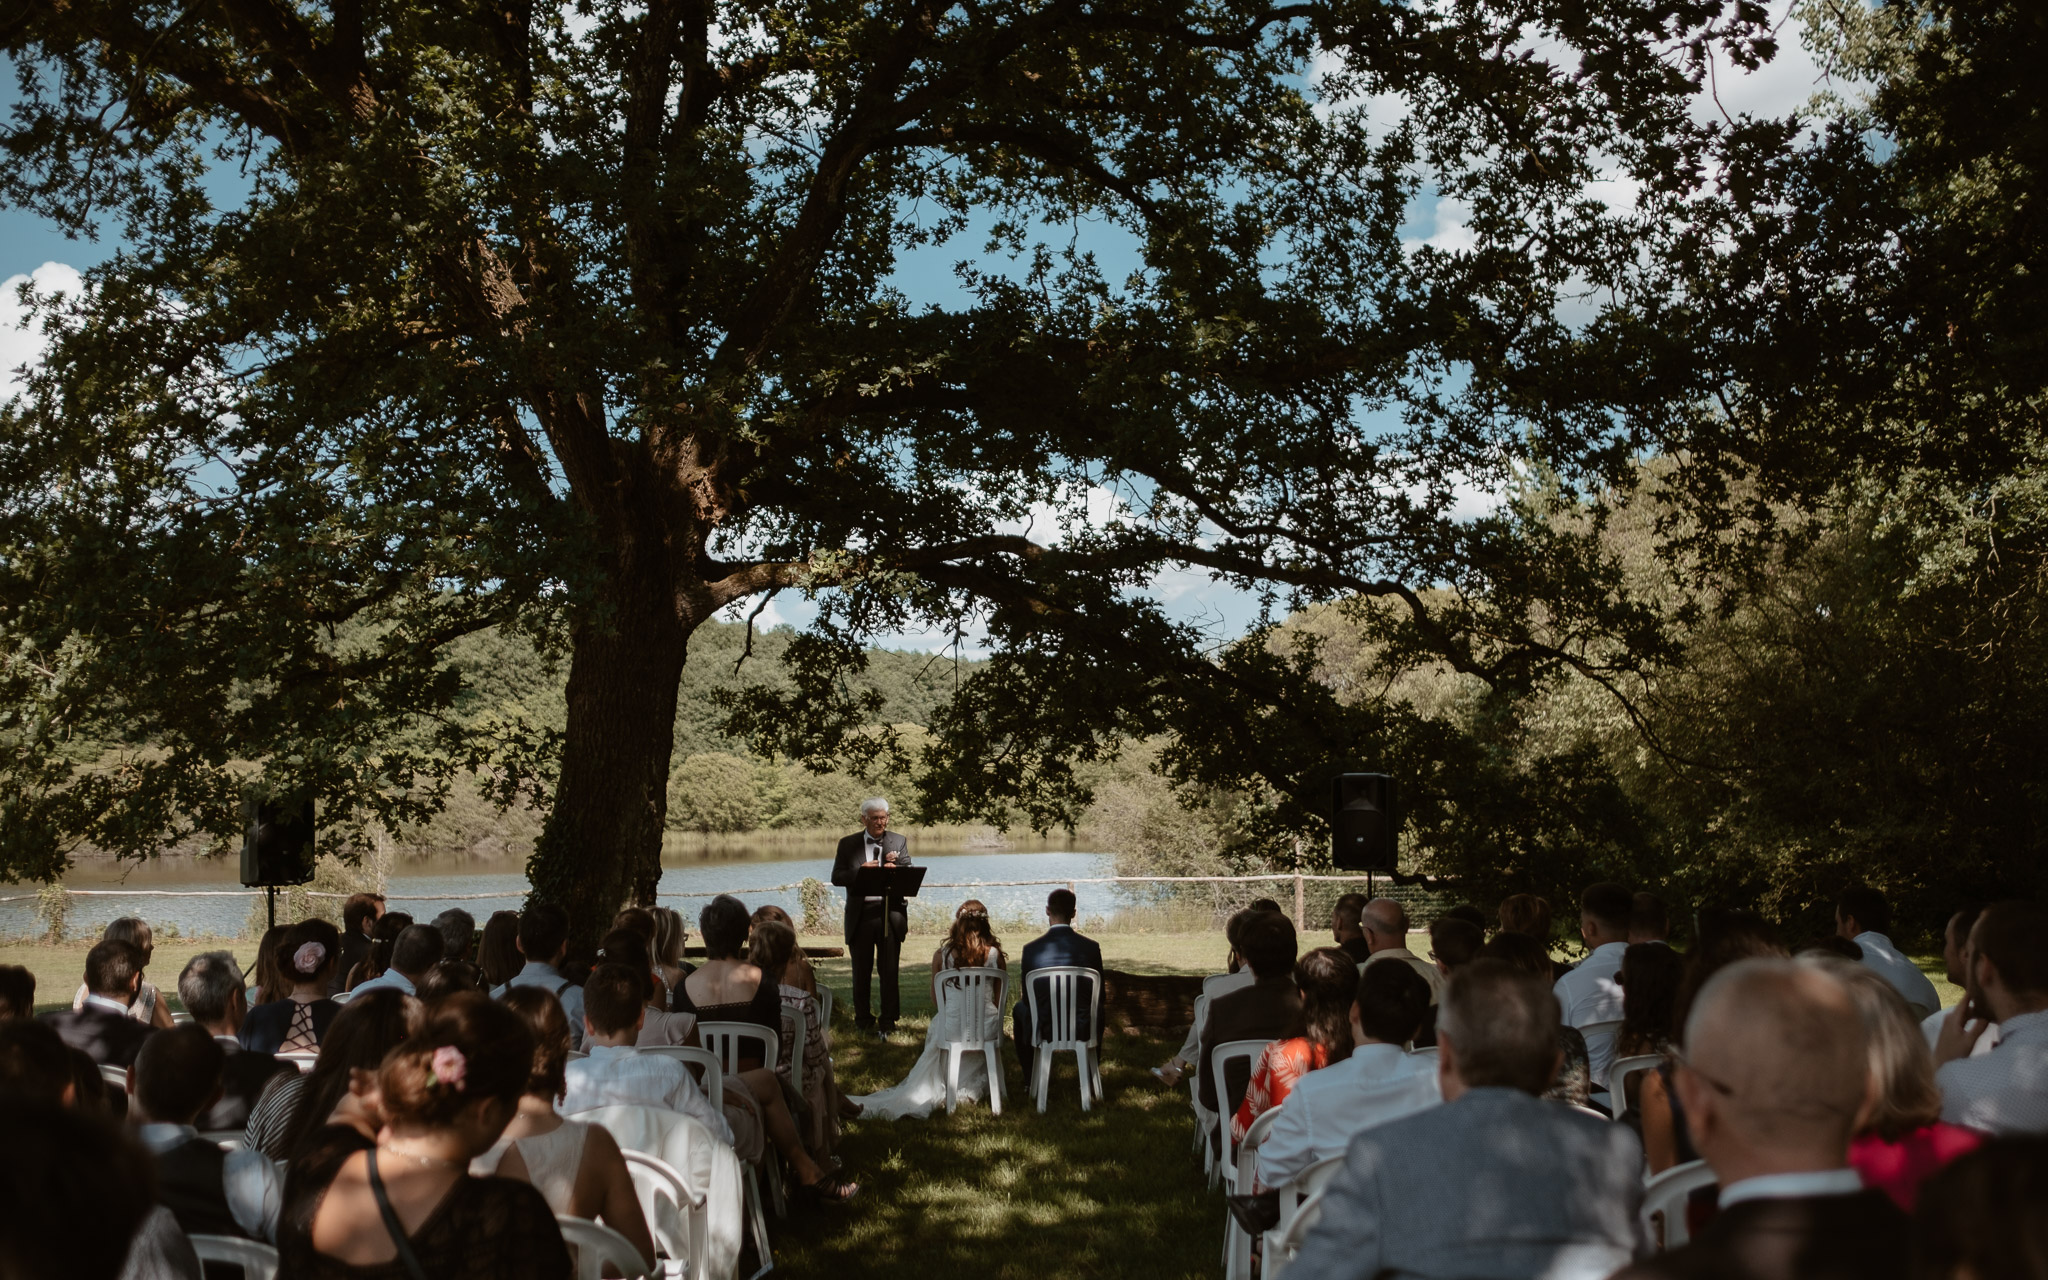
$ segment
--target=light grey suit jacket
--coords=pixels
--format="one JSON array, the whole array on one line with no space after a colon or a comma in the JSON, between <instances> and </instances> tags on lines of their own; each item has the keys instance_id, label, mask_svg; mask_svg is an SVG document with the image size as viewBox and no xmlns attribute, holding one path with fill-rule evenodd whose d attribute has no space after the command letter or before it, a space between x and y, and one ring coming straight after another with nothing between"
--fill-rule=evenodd
<instances>
[{"instance_id":1,"label":"light grey suit jacket","mask_svg":"<svg viewBox=\"0 0 2048 1280\"><path fill-rule=\"evenodd\" d=\"M1644 1251L1638 1216L1643 1194L1644 1155L1638 1138L1628 1128L1510 1088L1471 1089L1455 1101L1364 1130L1349 1143L1344 1165L1327 1189L1320 1218L1288 1273L1291 1280L1369 1280L1387 1276L1458 1280L1599 1280Z\"/></svg>"}]
</instances>

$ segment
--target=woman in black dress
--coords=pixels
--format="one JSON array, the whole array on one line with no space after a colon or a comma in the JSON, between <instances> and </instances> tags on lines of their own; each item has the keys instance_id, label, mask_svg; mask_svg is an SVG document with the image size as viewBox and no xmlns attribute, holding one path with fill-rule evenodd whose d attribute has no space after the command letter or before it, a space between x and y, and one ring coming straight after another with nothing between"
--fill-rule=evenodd
<instances>
[{"instance_id":1,"label":"woman in black dress","mask_svg":"<svg viewBox=\"0 0 2048 1280\"><path fill-rule=\"evenodd\" d=\"M545 1197L531 1185L506 1179L470 1177L468 1163L493 1145L515 1111L532 1063L533 1039L523 1019L477 992L450 995L426 1014L418 1028L387 1057L377 1076L384 1129L374 1145L349 1125L328 1125L321 1142L295 1162L287 1181L278 1236L281 1274L300 1280L569 1280L572 1262Z\"/></svg>"},{"instance_id":2,"label":"woman in black dress","mask_svg":"<svg viewBox=\"0 0 2048 1280\"><path fill-rule=\"evenodd\" d=\"M340 934L334 925L324 920L310 919L293 926L280 945L277 959L282 981L290 984L289 991L265 992L266 1002L249 1011L237 1035L244 1048L256 1052L318 1052L320 1040L341 1007L328 998L329 979L339 957Z\"/></svg>"}]
</instances>

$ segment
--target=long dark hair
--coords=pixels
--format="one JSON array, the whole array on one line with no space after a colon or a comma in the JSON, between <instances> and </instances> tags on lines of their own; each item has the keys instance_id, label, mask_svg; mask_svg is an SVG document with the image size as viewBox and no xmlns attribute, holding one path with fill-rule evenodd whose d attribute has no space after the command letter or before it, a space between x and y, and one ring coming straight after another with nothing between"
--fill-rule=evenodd
<instances>
[{"instance_id":1,"label":"long dark hair","mask_svg":"<svg viewBox=\"0 0 2048 1280\"><path fill-rule=\"evenodd\" d=\"M519 918L517 912L506 910L493 913L484 927L478 954L478 963L489 986L494 987L505 985L522 970L524 961L516 946Z\"/></svg>"},{"instance_id":2,"label":"long dark hair","mask_svg":"<svg viewBox=\"0 0 2048 1280\"><path fill-rule=\"evenodd\" d=\"M1669 946L1660 942L1632 943L1625 952L1619 976L1623 989L1624 1023L1616 1042L1635 1053L1659 1052L1675 1038L1673 1015L1685 962Z\"/></svg>"},{"instance_id":3,"label":"long dark hair","mask_svg":"<svg viewBox=\"0 0 2048 1280\"><path fill-rule=\"evenodd\" d=\"M349 1088L352 1069L377 1071L387 1054L406 1038L419 1005L395 988L375 988L352 999L342 1007L320 1039L318 1057L283 1145L294 1160L308 1151Z\"/></svg>"},{"instance_id":4,"label":"long dark hair","mask_svg":"<svg viewBox=\"0 0 2048 1280\"><path fill-rule=\"evenodd\" d=\"M267 1003L289 996L294 984L285 974L282 962L283 943L292 930L290 925L273 925L266 930L258 944L253 969L254 985L259 989L262 1003Z\"/></svg>"},{"instance_id":5,"label":"long dark hair","mask_svg":"<svg viewBox=\"0 0 2048 1280\"><path fill-rule=\"evenodd\" d=\"M977 967L986 965L990 954L1000 950L1000 942L993 933L985 906L977 900L971 899L961 904L951 928L947 946L962 967Z\"/></svg>"},{"instance_id":6,"label":"long dark hair","mask_svg":"<svg viewBox=\"0 0 2048 1280\"><path fill-rule=\"evenodd\" d=\"M1357 963L1350 955L1336 948L1318 948L1300 957L1294 967L1294 979L1301 994L1301 1012L1287 1038L1300 1036L1325 1049L1329 1063L1347 1059L1355 1047L1348 1013L1356 995L1359 977Z\"/></svg>"}]
</instances>

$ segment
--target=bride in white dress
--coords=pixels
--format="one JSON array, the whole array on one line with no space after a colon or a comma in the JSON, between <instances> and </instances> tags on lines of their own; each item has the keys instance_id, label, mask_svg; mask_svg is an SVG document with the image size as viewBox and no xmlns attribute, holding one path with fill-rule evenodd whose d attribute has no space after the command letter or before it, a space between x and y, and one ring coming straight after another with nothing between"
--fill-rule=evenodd
<instances>
[{"instance_id":1,"label":"bride in white dress","mask_svg":"<svg viewBox=\"0 0 2048 1280\"><path fill-rule=\"evenodd\" d=\"M939 987L940 972L977 968L1006 969L1006 960L989 924L985 905L970 899L959 907L949 939L934 955L932 965L934 998L937 1005L921 1056L901 1083L875 1094L849 1099L862 1105L862 1116L892 1119L908 1117L924 1118L946 1102L947 1042L955 1040L1002 1039L1003 1011L995 1005L993 985L967 991ZM976 1051L962 1054L959 1085L961 1097L984 1101L989 1088L984 1053Z\"/></svg>"}]
</instances>

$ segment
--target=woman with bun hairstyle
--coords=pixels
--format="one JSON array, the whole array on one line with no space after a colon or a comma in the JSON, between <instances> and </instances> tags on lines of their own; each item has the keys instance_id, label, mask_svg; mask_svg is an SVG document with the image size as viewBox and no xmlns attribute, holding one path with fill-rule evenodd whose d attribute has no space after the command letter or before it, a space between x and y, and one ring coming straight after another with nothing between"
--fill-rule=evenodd
<instances>
[{"instance_id":1,"label":"woman with bun hairstyle","mask_svg":"<svg viewBox=\"0 0 2048 1280\"><path fill-rule=\"evenodd\" d=\"M340 932L332 923L319 919L308 919L292 927L277 950L279 979L289 987L272 998L266 992L266 1003L249 1010L237 1036L244 1049L259 1052L318 1052L321 1038L341 1007L328 997L329 979L339 956Z\"/></svg>"},{"instance_id":2,"label":"woman with bun hairstyle","mask_svg":"<svg viewBox=\"0 0 2048 1280\"><path fill-rule=\"evenodd\" d=\"M492 1148L513 1116L533 1070L535 1040L524 1019L477 992L450 995L426 1012L417 1028L386 1057L378 1074L379 1107L385 1124L373 1148L363 1149L362 1138L347 1126L329 1126L336 1138L296 1160L287 1183L278 1232L280 1274L299 1280L569 1280L572 1263L545 1196L531 1185L506 1178L472 1178L470 1161Z\"/></svg>"}]
</instances>

